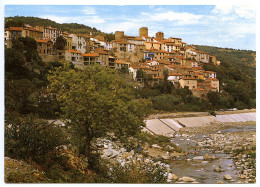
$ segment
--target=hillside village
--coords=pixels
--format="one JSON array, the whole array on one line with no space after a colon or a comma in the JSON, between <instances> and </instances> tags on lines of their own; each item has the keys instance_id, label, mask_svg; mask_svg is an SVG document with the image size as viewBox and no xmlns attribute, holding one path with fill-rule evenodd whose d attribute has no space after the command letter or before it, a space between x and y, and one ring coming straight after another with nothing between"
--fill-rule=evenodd
<instances>
[{"instance_id":1,"label":"hillside village","mask_svg":"<svg viewBox=\"0 0 260 187\"><path fill-rule=\"evenodd\" d=\"M249 110L255 107L255 52L219 48L215 47L190 45L175 37L164 38L164 32L158 32L153 36L149 36L148 27L139 28L139 36L126 36L123 30L109 34L90 30L80 34L76 29L70 31L51 24L44 24L42 19L37 19L37 23L6 18L14 22L5 23L5 130L5 183L161 183L256 183L256 158L255 109ZM95 66L90 64L101 64Z\"/></svg>"},{"instance_id":2,"label":"hillside village","mask_svg":"<svg viewBox=\"0 0 260 187\"><path fill-rule=\"evenodd\" d=\"M151 79L150 83L153 84L164 79L164 71L168 70L168 80L177 88L182 88L186 87L191 90L194 95L200 98L205 98L209 91L219 92L219 81L216 77L216 72L210 71L206 71L202 68L202 64L211 62L218 66L221 63L215 57L206 52L200 51L192 45L188 45L179 38L170 37L166 39L163 32L157 32L154 37L148 35L148 27L143 27L139 29L139 36L126 36L123 31L115 31L115 39L110 42L103 36L99 35L85 34L77 34L71 33L49 26L50 27L24 25L23 27L10 27L5 29L5 47L9 48L12 47L12 40L21 37L30 37L35 39L37 43L37 49L44 62L64 61L72 64L79 68L83 67L90 64L100 64L107 67L128 70L132 77L139 82L142 87L143 78L140 74L140 70L142 75L144 71ZM64 50L58 50L54 47L58 37L61 36L66 39L66 45Z\"/></svg>"}]
</instances>

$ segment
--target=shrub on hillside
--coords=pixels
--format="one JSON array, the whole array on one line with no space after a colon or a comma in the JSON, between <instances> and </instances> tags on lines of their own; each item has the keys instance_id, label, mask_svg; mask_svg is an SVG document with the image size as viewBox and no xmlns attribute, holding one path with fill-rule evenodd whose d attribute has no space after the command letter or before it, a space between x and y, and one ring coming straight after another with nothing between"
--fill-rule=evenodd
<instances>
[{"instance_id":1,"label":"shrub on hillside","mask_svg":"<svg viewBox=\"0 0 260 187\"><path fill-rule=\"evenodd\" d=\"M7 118L5 124L5 156L8 156L14 158L28 160L30 159L39 164L44 163L51 158L52 154L56 147L62 145L66 142L62 130L57 126L53 124L49 124L47 121L41 120L36 117L32 115L25 117L19 117Z\"/></svg>"},{"instance_id":2,"label":"shrub on hillside","mask_svg":"<svg viewBox=\"0 0 260 187\"><path fill-rule=\"evenodd\" d=\"M106 163L102 165L103 169L99 174L97 178L101 177L102 181L99 180L98 182L113 183L165 183L166 181L166 177L165 173L167 172L167 168L163 166L164 165L158 163L150 162L147 163L141 160L135 161L137 160L132 161L123 165L119 162L107 162L103 161L102 163Z\"/></svg>"},{"instance_id":3,"label":"shrub on hillside","mask_svg":"<svg viewBox=\"0 0 260 187\"><path fill-rule=\"evenodd\" d=\"M182 100L178 97L168 94L166 95L160 95L153 98L152 99L153 108L156 110L160 110L169 111L169 112L174 110L176 107L175 105L179 104L181 101Z\"/></svg>"}]
</instances>

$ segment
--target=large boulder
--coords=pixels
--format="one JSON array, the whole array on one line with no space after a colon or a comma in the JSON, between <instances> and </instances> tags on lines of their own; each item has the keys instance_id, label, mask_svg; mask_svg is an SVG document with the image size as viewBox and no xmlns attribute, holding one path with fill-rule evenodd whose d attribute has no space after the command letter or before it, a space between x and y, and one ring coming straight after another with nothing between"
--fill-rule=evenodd
<instances>
[{"instance_id":1,"label":"large boulder","mask_svg":"<svg viewBox=\"0 0 260 187\"><path fill-rule=\"evenodd\" d=\"M230 174L226 174L224 177L225 180L231 180L232 178Z\"/></svg>"},{"instance_id":2,"label":"large boulder","mask_svg":"<svg viewBox=\"0 0 260 187\"><path fill-rule=\"evenodd\" d=\"M172 180L178 180L178 176L174 174L170 174L172 175Z\"/></svg>"},{"instance_id":3,"label":"large boulder","mask_svg":"<svg viewBox=\"0 0 260 187\"><path fill-rule=\"evenodd\" d=\"M154 148L161 149L161 147L159 145L155 144L153 144L152 147Z\"/></svg>"},{"instance_id":4,"label":"large boulder","mask_svg":"<svg viewBox=\"0 0 260 187\"><path fill-rule=\"evenodd\" d=\"M180 178L181 181L188 182L192 182L197 181L193 178L185 176L182 176L184 177Z\"/></svg>"},{"instance_id":5,"label":"large boulder","mask_svg":"<svg viewBox=\"0 0 260 187\"><path fill-rule=\"evenodd\" d=\"M202 156L195 156L197 157L193 157L192 160L204 160L204 157Z\"/></svg>"},{"instance_id":6,"label":"large boulder","mask_svg":"<svg viewBox=\"0 0 260 187\"><path fill-rule=\"evenodd\" d=\"M109 157L113 155L113 150L111 149L104 149L103 152L105 156Z\"/></svg>"},{"instance_id":7,"label":"large boulder","mask_svg":"<svg viewBox=\"0 0 260 187\"><path fill-rule=\"evenodd\" d=\"M225 170L220 166L213 169L215 170L213 171L218 172L224 172Z\"/></svg>"},{"instance_id":8,"label":"large boulder","mask_svg":"<svg viewBox=\"0 0 260 187\"><path fill-rule=\"evenodd\" d=\"M115 150L113 150L113 155L110 157L113 158L119 155L119 152Z\"/></svg>"},{"instance_id":9,"label":"large boulder","mask_svg":"<svg viewBox=\"0 0 260 187\"><path fill-rule=\"evenodd\" d=\"M211 160L212 159L209 154L206 153L203 157L204 157L204 160Z\"/></svg>"}]
</instances>

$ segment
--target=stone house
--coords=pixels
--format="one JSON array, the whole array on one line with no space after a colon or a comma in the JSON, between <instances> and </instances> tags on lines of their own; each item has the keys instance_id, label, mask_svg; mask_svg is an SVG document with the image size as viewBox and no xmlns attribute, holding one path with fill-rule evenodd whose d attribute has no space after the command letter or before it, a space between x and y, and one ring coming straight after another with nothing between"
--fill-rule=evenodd
<instances>
[{"instance_id":1,"label":"stone house","mask_svg":"<svg viewBox=\"0 0 260 187\"><path fill-rule=\"evenodd\" d=\"M181 88L185 88L186 87L191 90L193 89L197 89L197 80L198 79L194 78L190 77L192 78L181 78L179 81Z\"/></svg>"},{"instance_id":2,"label":"stone house","mask_svg":"<svg viewBox=\"0 0 260 187\"><path fill-rule=\"evenodd\" d=\"M84 66L82 55L83 54L79 51L71 50L65 50L65 61L68 63L73 63L75 66L80 68Z\"/></svg>"}]
</instances>

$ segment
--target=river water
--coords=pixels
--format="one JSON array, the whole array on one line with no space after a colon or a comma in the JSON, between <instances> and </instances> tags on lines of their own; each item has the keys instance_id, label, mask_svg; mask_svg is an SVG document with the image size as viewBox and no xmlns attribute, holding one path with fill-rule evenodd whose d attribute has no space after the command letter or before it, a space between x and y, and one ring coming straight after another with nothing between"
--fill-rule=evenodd
<instances>
[{"instance_id":1,"label":"river water","mask_svg":"<svg viewBox=\"0 0 260 187\"><path fill-rule=\"evenodd\" d=\"M219 181L226 183L235 183L238 179L238 175L240 171L235 168L232 157L232 154L217 153L211 149L204 148L199 150L199 157L207 153L211 156L215 156L216 159L211 161L197 160L192 160L193 157L197 155L192 154L195 148L199 149L198 148L197 141L203 139L207 138L207 134L197 134L192 136L186 137L179 136L174 138L172 142L183 148L186 152L188 150L192 153L187 155L189 159L187 160L182 157L177 158L169 163L173 173L179 177L186 176L194 178L197 182L207 184L215 184ZM221 133L231 132L248 131L253 131L257 130L255 126L238 126L227 129L223 130L222 129ZM230 174L234 180L228 181L223 179L223 175ZM218 167L221 166L224 170L224 172L214 172L214 168Z\"/></svg>"}]
</instances>

